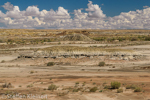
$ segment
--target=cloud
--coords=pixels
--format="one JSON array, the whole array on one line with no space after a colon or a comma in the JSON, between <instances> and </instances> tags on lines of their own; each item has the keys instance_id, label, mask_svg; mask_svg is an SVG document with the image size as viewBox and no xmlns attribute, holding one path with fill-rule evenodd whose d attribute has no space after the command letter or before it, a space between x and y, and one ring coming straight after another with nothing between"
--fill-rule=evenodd
<instances>
[{"instance_id":1,"label":"cloud","mask_svg":"<svg viewBox=\"0 0 150 100\"><path fill-rule=\"evenodd\" d=\"M5 15L1 10L0 13L0 17L5 17Z\"/></svg>"},{"instance_id":2,"label":"cloud","mask_svg":"<svg viewBox=\"0 0 150 100\"><path fill-rule=\"evenodd\" d=\"M9 2L5 3L2 7L6 10L10 11L13 10L14 6Z\"/></svg>"},{"instance_id":3,"label":"cloud","mask_svg":"<svg viewBox=\"0 0 150 100\"><path fill-rule=\"evenodd\" d=\"M4 13L1 11L0 12L0 19L1 27L6 28L27 28L31 29L38 28L43 28L48 29L46 28L71 29L77 29L75 28L82 29L150 29L150 7L144 7L144 9L143 10L139 10L126 12L121 12L120 15L112 17L107 17L106 14L104 14L100 6L92 3L92 1L89 1L89 2L86 9L80 9L74 10L73 17L73 19L71 16L69 11L62 7L57 7L59 8L55 11L52 9L48 11L43 9L41 12L37 6L29 6L25 9L27 10L20 11L19 6L14 6L10 3L8 2L3 5L4 8L8 10L6 11L8 12Z\"/></svg>"},{"instance_id":4,"label":"cloud","mask_svg":"<svg viewBox=\"0 0 150 100\"><path fill-rule=\"evenodd\" d=\"M99 6L99 5L96 4L94 5L93 6L92 1L89 1L88 6L89 7L85 10L89 12L88 15L88 17L93 19L94 18L102 18L106 17L105 13L104 15L103 12Z\"/></svg>"},{"instance_id":5,"label":"cloud","mask_svg":"<svg viewBox=\"0 0 150 100\"><path fill-rule=\"evenodd\" d=\"M42 15L44 19L42 20L47 21L52 21L64 19L69 19L70 17L70 15L67 10L66 11L63 7L59 7L57 12L56 10L55 12L52 8L50 11L47 11L45 10L41 12L41 17Z\"/></svg>"},{"instance_id":6,"label":"cloud","mask_svg":"<svg viewBox=\"0 0 150 100\"><path fill-rule=\"evenodd\" d=\"M150 6L143 6L143 8L148 8Z\"/></svg>"},{"instance_id":7,"label":"cloud","mask_svg":"<svg viewBox=\"0 0 150 100\"><path fill-rule=\"evenodd\" d=\"M86 19L88 14L86 13L82 13L81 9L77 9L79 10L74 10L74 15L75 15L74 19Z\"/></svg>"},{"instance_id":8,"label":"cloud","mask_svg":"<svg viewBox=\"0 0 150 100\"><path fill-rule=\"evenodd\" d=\"M26 10L25 15L28 16L38 16L40 14L39 10L40 9L36 7L38 6L29 6Z\"/></svg>"},{"instance_id":9,"label":"cloud","mask_svg":"<svg viewBox=\"0 0 150 100\"><path fill-rule=\"evenodd\" d=\"M11 18L18 19L23 17L22 12L21 13L18 6L14 6L13 10L12 11L8 11L6 14L6 16Z\"/></svg>"}]
</instances>

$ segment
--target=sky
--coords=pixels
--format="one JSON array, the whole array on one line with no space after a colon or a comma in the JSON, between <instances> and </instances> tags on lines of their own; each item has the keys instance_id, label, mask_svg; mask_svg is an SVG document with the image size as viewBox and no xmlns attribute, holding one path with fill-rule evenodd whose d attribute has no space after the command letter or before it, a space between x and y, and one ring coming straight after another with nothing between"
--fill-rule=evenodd
<instances>
[{"instance_id":1,"label":"sky","mask_svg":"<svg viewBox=\"0 0 150 100\"><path fill-rule=\"evenodd\" d=\"M10 29L150 29L150 0L90 0L38 0L0 0L0 28L3 29L3 28Z\"/></svg>"}]
</instances>

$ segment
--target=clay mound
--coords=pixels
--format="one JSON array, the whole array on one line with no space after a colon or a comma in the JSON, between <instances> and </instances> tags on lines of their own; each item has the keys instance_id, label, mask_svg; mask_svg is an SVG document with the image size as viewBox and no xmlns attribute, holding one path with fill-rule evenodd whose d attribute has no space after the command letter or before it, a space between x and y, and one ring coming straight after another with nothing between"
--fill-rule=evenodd
<instances>
[{"instance_id":1,"label":"clay mound","mask_svg":"<svg viewBox=\"0 0 150 100\"><path fill-rule=\"evenodd\" d=\"M62 41L93 41L93 40L86 36L82 34L70 34L72 35L67 35L61 38Z\"/></svg>"}]
</instances>

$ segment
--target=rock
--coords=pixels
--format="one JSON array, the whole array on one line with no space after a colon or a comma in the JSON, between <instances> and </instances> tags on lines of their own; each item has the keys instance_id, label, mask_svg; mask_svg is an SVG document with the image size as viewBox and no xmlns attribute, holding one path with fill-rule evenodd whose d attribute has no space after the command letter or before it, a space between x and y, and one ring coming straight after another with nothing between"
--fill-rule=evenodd
<instances>
[{"instance_id":1,"label":"rock","mask_svg":"<svg viewBox=\"0 0 150 100\"><path fill-rule=\"evenodd\" d=\"M114 40L114 42L119 42L119 40Z\"/></svg>"},{"instance_id":2,"label":"rock","mask_svg":"<svg viewBox=\"0 0 150 100\"><path fill-rule=\"evenodd\" d=\"M75 56L71 56L71 58L75 58Z\"/></svg>"},{"instance_id":3,"label":"rock","mask_svg":"<svg viewBox=\"0 0 150 100\"><path fill-rule=\"evenodd\" d=\"M133 60L135 58L132 56L127 57L130 59L128 60Z\"/></svg>"},{"instance_id":4,"label":"rock","mask_svg":"<svg viewBox=\"0 0 150 100\"><path fill-rule=\"evenodd\" d=\"M93 59L93 56L90 56L90 59Z\"/></svg>"},{"instance_id":5,"label":"rock","mask_svg":"<svg viewBox=\"0 0 150 100\"><path fill-rule=\"evenodd\" d=\"M122 59L128 61L129 60L128 57L125 57Z\"/></svg>"}]
</instances>

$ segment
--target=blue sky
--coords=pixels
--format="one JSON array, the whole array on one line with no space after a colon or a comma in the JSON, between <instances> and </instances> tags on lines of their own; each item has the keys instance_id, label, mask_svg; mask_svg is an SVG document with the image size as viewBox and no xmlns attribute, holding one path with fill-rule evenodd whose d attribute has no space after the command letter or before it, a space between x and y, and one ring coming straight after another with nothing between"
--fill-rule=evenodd
<instances>
[{"instance_id":1,"label":"blue sky","mask_svg":"<svg viewBox=\"0 0 150 100\"><path fill-rule=\"evenodd\" d=\"M39 9L41 10L45 9L48 10L52 9L57 10L59 6L61 6L68 10L70 11L68 12L73 12L74 9L78 9L83 8L83 9L87 8L88 0L0 0L0 4L2 5L7 2L11 2L14 5L16 5L20 7L20 10L25 10L28 6L37 5L38 5ZM118 15L122 12L135 11L137 9L143 9L143 6L150 6L150 0L93 0L91 1L95 4L98 4L106 15L109 16L113 17L114 16ZM4 11L5 13L6 9L5 11L1 6L0 10ZM105 5L102 5L103 4Z\"/></svg>"},{"instance_id":2,"label":"blue sky","mask_svg":"<svg viewBox=\"0 0 150 100\"><path fill-rule=\"evenodd\" d=\"M149 16L142 12L140 12L141 17L139 18L138 12L137 10L143 11L144 9L149 9L145 11L149 13L150 0L91 0L92 4L87 0L0 0L0 4L1 4L0 10L4 15L1 14L0 19L0 27L2 28L37 28L41 27L45 28L49 28L53 27L58 28L93 28L95 27L91 27L95 22L100 27L96 26L96 28L103 29L115 29L113 28L120 29L128 28L142 29L146 29L149 27L144 27L148 24L147 23L143 23L141 20L143 16ZM31 24L31 20L36 23L33 25L34 26L27 27L26 22L20 22L20 20L26 20L30 19ZM10 6L13 5L12 10L9 10L4 7L5 2L6 3L9 2ZM73 23L79 23L79 27L78 25L72 25L72 27L63 27L64 25L68 26L70 21L70 23ZM45 10L50 12L46 14L41 17L41 14L42 10ZM78 10L75 15L74 10L76 10L81 9L82 7L81 14ZM142 23L143 25L144 26L139 26L135 25L138 23ZM52 8L55 12L54 16L50 10ZM14 8L18 10L12 11L14 6L18 6ZM77 14L76 19L78 20L77 22L74 20L75 16ZM130 11L134 11L129 14L121 14L124 13L129 13ZM96 19L102 21L98 23L97 23ZM32 13L37 11L37 12L34 16ZM20 16L18 18L14 17L15 15L16 13L16 16ZM3 19L7 20L6 22L2 21ZM135 21L137 18L140 22ZM27 10L28 6L29 8L28 13ZM145 17L144 17L146 20L149 18ZM133 12L137 12L134 15ZM18 27L22 24L22 27ZM36 25L37 22L40 25ZM59 10L59 7L63 7L61 8ZM62 16L60 17L60 12ZM23 27L23 23L24 25L26 27ZM146 8L142 7L147 6ZM26 11L26 13L24 12L22 11ZM16 11L19 11L19 13L17 12ZM121 22L124 21L125 23ZM133 22L134 21L134 24L132 24ZM37 8L34 7L37 6ZM84 22L81 21L84 20ZM90 4L89 6L87 5Z\"/></svg>"}]
</instances>

